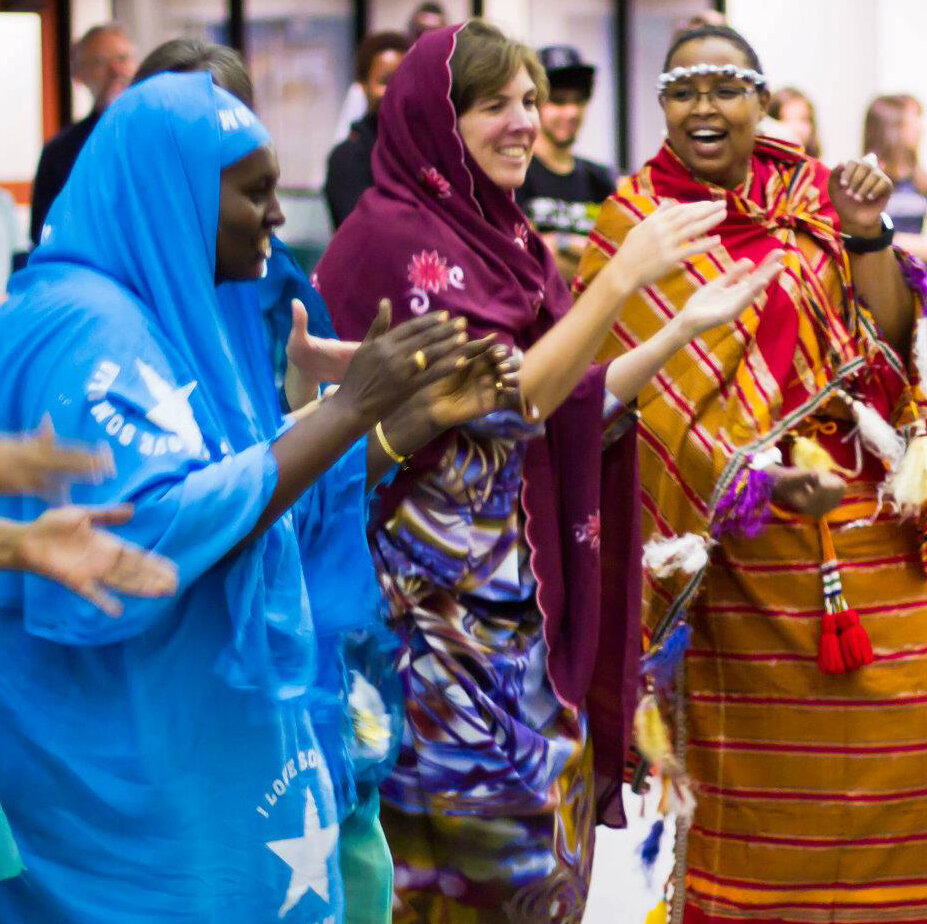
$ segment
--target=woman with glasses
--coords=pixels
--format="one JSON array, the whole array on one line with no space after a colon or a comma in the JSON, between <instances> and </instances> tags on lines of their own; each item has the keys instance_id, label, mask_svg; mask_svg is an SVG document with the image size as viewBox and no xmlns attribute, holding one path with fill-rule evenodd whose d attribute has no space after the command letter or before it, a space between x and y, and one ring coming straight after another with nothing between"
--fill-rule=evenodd
<instances>
[{"instance_id":1,"label":"woman with glasses","mask_svg":"<svg viewBox=\"0 0 927 924\"><path fill-rule=\"evenodd\" d=\"M603 358L626 352L670 322L685 299L737 260L783 249L785 270L740 318L693 341L638 396L645 558L644 608L646 697L639 711L639 749L663 773L667 803L676 802L680 827L672 915L674 923L919 921L927 900L924 864L927 752L927 595L918 530L895 509L915 510L924 499L906 486L926 442L904 436L923 432L917 364L908 358L918 305L891 246L891 230L880 217L893 185L873 162L855 160L829 171L798 147L755 134L770 97L759 60L745 39L729 28L706 27L681 33L669 51L658 89L668 131L664 148L605 203L581 265L577 288L583 292L636 226L665 202L725 201L719 244L630 298L603 351ZM659 711L674 730L673 751L659 733ZM684 670L675 671L673 655L688 645Z\"/></svg>"}]
</instances>

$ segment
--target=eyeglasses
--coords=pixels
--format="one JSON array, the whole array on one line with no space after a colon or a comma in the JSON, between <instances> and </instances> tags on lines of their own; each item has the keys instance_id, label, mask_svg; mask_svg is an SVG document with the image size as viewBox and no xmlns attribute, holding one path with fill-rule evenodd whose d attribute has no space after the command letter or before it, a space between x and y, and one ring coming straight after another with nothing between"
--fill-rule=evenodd
<instances>
[{"instance_id":1,"label":"eyeglasses","mask_svg":"<svg viewBox=\"0 0 927 924\"><path fill-rule=\"evenodd\" d=\"M742 86L727 84L722 84L705 91L697 90L694 86L688 85L668 86L660 95L663 100L673 105L688 106L695 104L702 96L706 96L712 104L720 108L729 108L739 105L749 96L757 92L757 88L752 86Z\"/></svg>"}]
</instances>

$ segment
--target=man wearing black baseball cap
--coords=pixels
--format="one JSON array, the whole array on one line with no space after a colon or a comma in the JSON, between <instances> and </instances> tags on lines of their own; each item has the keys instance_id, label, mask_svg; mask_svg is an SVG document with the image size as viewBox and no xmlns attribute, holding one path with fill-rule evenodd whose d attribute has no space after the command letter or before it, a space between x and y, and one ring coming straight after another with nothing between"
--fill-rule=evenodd
<instances>
[{"instance_id":1,"label":"man wearing black baseball cap","mask_svg":"<svg viewBox=\"0 0 927 924\"><path fill-rule=\"evenodd\" d=\"M614 175L609 168L575 156L572 149L581 128L594 83L595 67L583 61L577 49L565 44L541 48L538 54L550 82L550 97L540 108L540 130L524 185L516 193L519 204L555 254L562 275L569 282L575 273L588 233L593 228L601 203L614 189Z\"/></svg>"}]
</instances>

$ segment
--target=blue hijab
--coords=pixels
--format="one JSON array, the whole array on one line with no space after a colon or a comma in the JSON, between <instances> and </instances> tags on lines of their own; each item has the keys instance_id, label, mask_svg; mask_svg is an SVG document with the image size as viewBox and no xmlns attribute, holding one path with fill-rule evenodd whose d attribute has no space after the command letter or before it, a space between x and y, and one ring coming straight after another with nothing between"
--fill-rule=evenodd
<instances>
[{"instance_id":1,"label":"blue hijab","mask_svg":"<svg viewBox=\"0 0 927 924\"><path fill-rule=\"evenodd\" d=\"M6 924L58 920L87 924L133 924L157 920L244 924L273 920L314 924L340 921L343 895L337 863L337 818L331 779L308 712L316 678L315 631L304 574L341 574L343 606L349 607L369 578L350 564L365 555L366 445L360 440L268 533L233 555L228 554L249 534L272 496L278 471L269 445L282 428L256 300L237 298L213 281L221 170L269 140L254 116L203 74L165 74L125 91L101 118L50 213L41 245L10 285L10 298L0 309L0 430L33 430L48 413L61 436L110 445L118 475L103 484L74 487L75 503L134 502L135 516L119 533L178 562L180 593L174 600L126 599L123 616L112 620L62 587L35 576L16 576L0 584L0 796L27 869L18 879L0 883L0 919ZM44 508L39 501L5 502L5 514L30 519Z\"/></svg>"}]
</instances>

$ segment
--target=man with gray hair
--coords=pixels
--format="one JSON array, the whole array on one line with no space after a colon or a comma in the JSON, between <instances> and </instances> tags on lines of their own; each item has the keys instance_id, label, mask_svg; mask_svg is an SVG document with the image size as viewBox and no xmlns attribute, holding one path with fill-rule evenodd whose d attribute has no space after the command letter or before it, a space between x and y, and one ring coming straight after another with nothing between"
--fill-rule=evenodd
<instances>
[{"instance_id":1,"label":"man with gray hair","mask_svg":"<svg viewBox=\"0 0 927 924\"><path fill-rule=\"evenodd\" d=\"M129 85L137 64L135 47L122 26L116 21L92 27L73 45L71 57L71 74L76 81L87 87L93 98L93 109L86 118L65 128L51 139L43 148L33 186L32 201L31 236L34 244L38 244L45 219L51 205L65 184L80 151L105 108Z\"/></svg>"}]
</instances>

